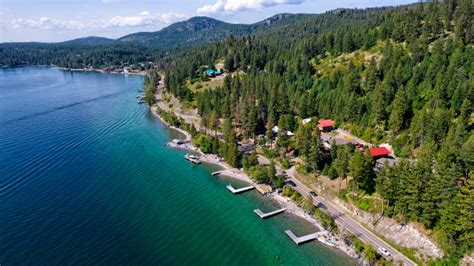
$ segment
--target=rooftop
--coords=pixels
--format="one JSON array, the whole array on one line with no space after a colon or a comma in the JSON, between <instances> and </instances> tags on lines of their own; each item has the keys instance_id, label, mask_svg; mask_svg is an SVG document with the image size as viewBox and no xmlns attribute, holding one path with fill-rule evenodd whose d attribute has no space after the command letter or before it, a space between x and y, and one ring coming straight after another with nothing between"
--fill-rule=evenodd
<instances>
[{"instance_id":1,"label":"rooftop","mask_svg":"<svg viewBox=\"0 0 474 266\"><path fill-rule=\"evenodd\" d=\"M387 148L383 147L375 147L370 149L370 153L372 157L386 156L390 154L390 152Z\"/></svg>"},{"instance_id":2,"label":"rooftop","mask_svg":"<svg viewBox=\"0 0 474 266\"><path fill-rule=\"evenodd\" d=\"M324 128L325 127L333 127L335 126L335 122L332 120L326 119L328 120L319 120L318 127Z\"/></svg>"}]
</instances>

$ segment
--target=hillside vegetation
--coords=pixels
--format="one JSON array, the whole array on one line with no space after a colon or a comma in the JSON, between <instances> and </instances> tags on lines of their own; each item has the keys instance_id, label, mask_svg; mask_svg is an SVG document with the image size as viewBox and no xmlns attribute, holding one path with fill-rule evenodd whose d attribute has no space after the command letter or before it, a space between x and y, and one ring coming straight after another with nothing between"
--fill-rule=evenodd
<instances>
[{"instance_id":1,"label":"hillside vegetation","mask_svg":"<svg viewBox=\"0 0 474 266\"><path fill-rule=\"evenodd\" d=\"M226 119L224 130L234 129L239 135L227 138L227 142L245 138L253 138L258 134L270 135L272 126L278 125L281 132L296 131L296 142L279 133L274 153L284 160L288 145L293 146L305 163L305 171L327 174L331 177L346 178L349 174L354 178L353 193L375 194L382 197L386 203L384 214L402 222L416 221L433 231L432 235L448 254L446 260L453 263L474 247L474 190L473 172L474 144L472 104L474 100L474 27L473 1L446 1L442 3L423 3L391 9L338 10L316 17L308 17L283 27L271 29L261 34L242 37L231 36L224 42L205 46L163 59L162 63L166 68L166 85L170 92L184 101L197 101L198 110L209 129L220 127L219 119ZM330 154L321 152L321 140L307 127L297 122L306 117L331 118L354 134L374 143L389 142L401 160L393 167L384 167L380 172L374 172L372 159L349 145L331 148ZM218 58L224 58L227 72L244 71L245 75L232 78L228 76L220 88L196 93L190 90L185 82L189 78L199 78L196 70L203 65L211 66ZM219 151L228 157L229 142Z\"/></svg>"}]
</instances>

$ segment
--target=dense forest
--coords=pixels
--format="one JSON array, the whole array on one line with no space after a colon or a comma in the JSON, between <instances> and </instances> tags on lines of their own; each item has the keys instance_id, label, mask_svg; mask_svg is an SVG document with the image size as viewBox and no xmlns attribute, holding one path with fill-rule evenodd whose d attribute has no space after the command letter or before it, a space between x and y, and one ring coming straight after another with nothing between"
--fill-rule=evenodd
<instances>
[{"instance_id":1,"label":"dense forest","mask_svg":"<svg viewBox=\"0 0 474 266\"><path fill-rule=\"evenodd\" d=\"M39 43L6 43L0 44L0 65L9 66L36 65L55 65L68 68L82 68L91 67L95 68L118 67L133 64L153 62L162 54L158 51L142 46L127 44L110 45L100 44L95 44L71 43L68 42L64 43L53 44Z\"/></svg>"},{"instance_id":2,"label":"dense forest","mask_svg":"<svg viewBox=\"0 0 474 266\"><path fill-rule=\"evenodd\" d=\"M161 59L161 64L166 68L166 88L175 96L197 107L205 125L210 128L220 127L227 131L225 149L221 153L230 156L227 150L234 147L237 139L254 138L259 134L269 135L273 126L278 125L280 132L297 132L294 141L279 133L275 152L284 156L290 143L305 160L305 171L322 173L334 177L354 177L353 190L382 196L387 204L383 214L403 222L416 221L435 232L434 236L453 260L472 250L474 241L474 202L473 173L474 143L472 106L474 99L474 3L468 0L422 3L390 9L337 10L315 17L309 17L279 28L271 29L265 33L240 37L230 36L226 41L201 47ZM309 127L298 122L309 117L334 119L339 126L372 143L389 142L401 160L393 167L386 166L376 173L372 159L350 145L333 147L329 153L322 153L319 135ZM217 89L191 90L188 85L207 79L199 70L204 64L212 69L219 60L223 60L225 72L231 73ZM243 163L248 164L249 158L244 156ZM221 119L227 122L222 127Z\"/></svg>"}]
</instances>

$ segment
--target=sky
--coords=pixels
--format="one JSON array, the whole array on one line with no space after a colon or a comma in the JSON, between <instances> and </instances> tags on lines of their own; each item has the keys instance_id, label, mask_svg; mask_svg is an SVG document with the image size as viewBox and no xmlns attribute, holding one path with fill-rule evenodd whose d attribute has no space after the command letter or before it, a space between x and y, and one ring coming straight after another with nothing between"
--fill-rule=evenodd
<instances>
[{"instance_id":1,"label":"sky","mask_svg":"<svg viewBox=\"0 0 474 266\"><path fill-rule=\"evenodd\" d=\"M56 42L89 36L98 36L112 38L117 38L132 33L146 31L156 31L175 22L186 20L194 16L206 16L232 23L253 23L279 13L320 13L338 8L360 8L386 6L393 6L412 3L419 0L0 0L0 42L24 42L29 41Z\"/></svg>"}]
</instances>

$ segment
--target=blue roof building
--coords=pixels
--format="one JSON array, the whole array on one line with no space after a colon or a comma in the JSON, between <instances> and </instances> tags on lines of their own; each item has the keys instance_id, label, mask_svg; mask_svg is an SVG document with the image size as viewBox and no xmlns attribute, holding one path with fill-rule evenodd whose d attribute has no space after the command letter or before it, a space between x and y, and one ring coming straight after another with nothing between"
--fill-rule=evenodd
<instances>
[{"instance_id":1,"label":"blue roof building","mask_svg":"<svg viewBox=\"0 0 474 266\"><path fill-rule=\"evenodd\" d=\"M221 75L221 72L213 70L214 69L209 69L206 71L207 75L212 76L214 76Z\"/></svg>"}]
</instances>

